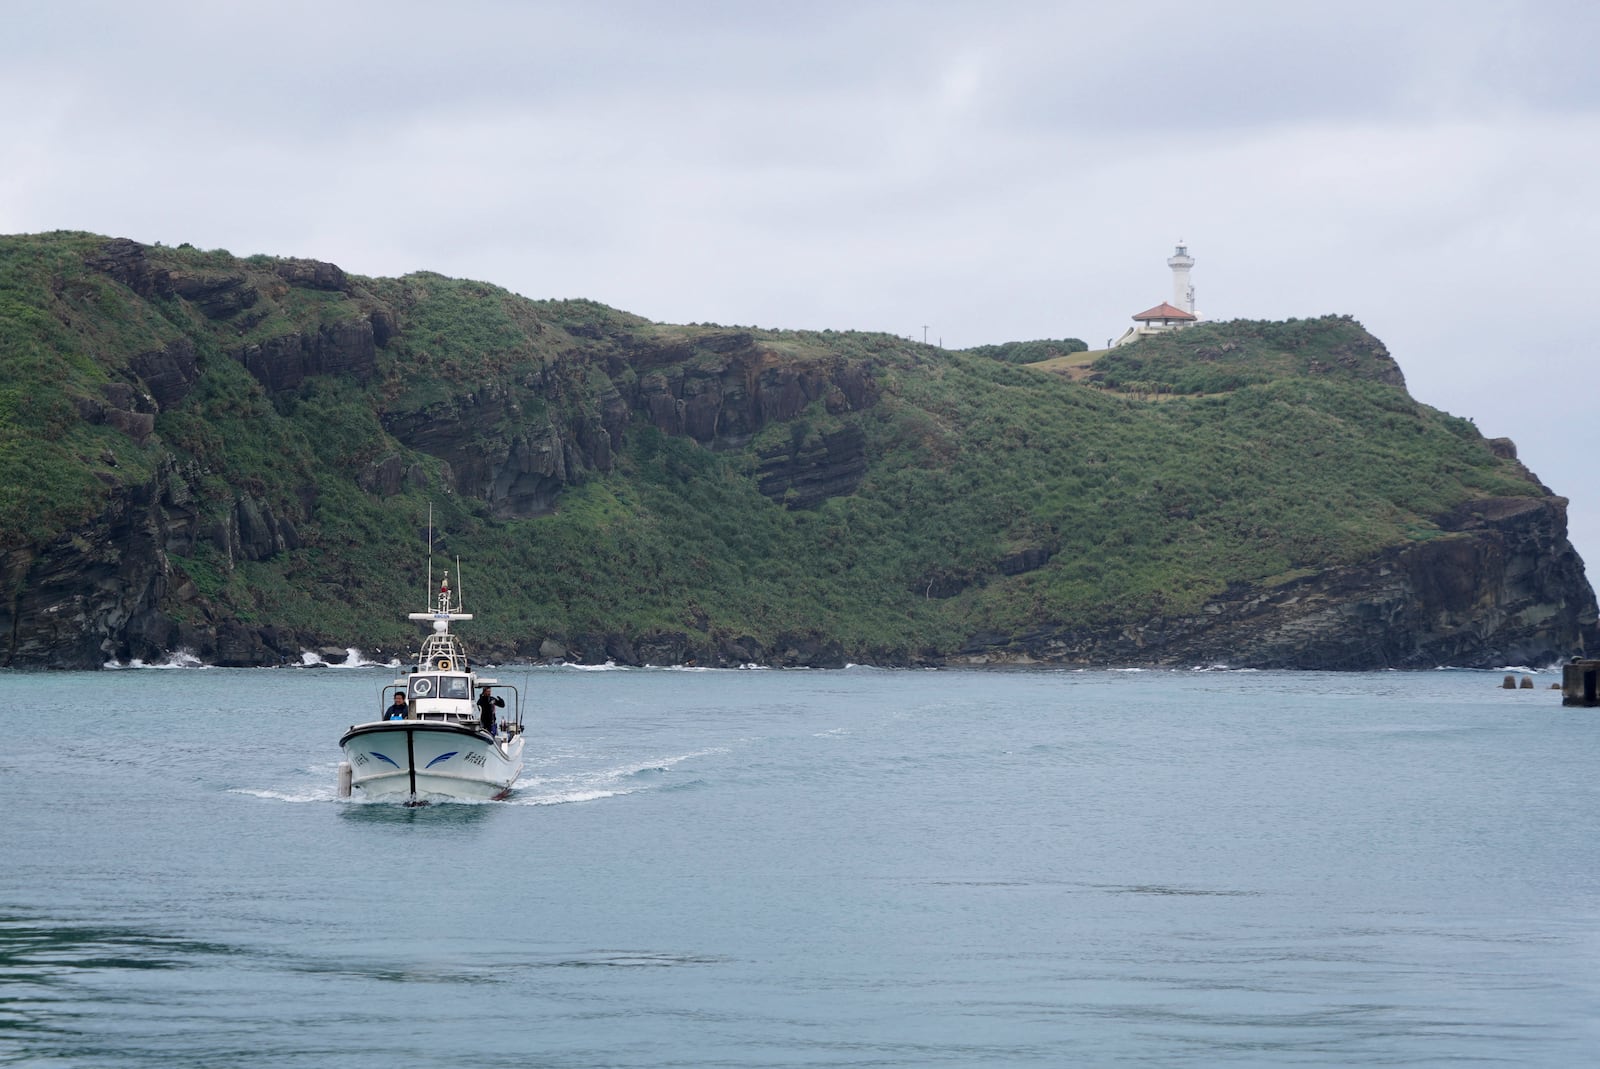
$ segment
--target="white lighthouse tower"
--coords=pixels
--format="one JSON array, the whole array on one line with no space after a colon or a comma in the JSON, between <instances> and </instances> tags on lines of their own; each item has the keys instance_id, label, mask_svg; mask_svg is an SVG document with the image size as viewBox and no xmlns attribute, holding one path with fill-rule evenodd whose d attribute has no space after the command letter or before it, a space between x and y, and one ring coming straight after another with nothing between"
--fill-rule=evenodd
<instances>
[{"instance_id":1,"label":"white lighthouse tower","mask_svg":"<svg viewBox=\"0 0 1600 1069\"><path fill-rule=\"evenodd\" d=\"M1199 318L1195 310L1195 291L1190 282L1190 271L1195 262L1180 238L1174 254L1166 261L1173 273L1173 299L1133 316L1135 325L1114 342L1107 342L1113 346L1122 346L1155 334L1188 328L1196 324Z\"/></svg>"},{"instance_id":2,"label":"white lighthouse tower","mask_svg":"<svg viewBox=\"0 0 1600 1069\"><path fill-rule=\"evenodd\" d=\"M1186 246L1180 238L1173 256L1166 261L1172 270L1174 291L1173 306L1194 316L1195 312L1195 291L1190 282L1190 271L1196 261L1188 254Z\"/></svg>"}]
</instances>

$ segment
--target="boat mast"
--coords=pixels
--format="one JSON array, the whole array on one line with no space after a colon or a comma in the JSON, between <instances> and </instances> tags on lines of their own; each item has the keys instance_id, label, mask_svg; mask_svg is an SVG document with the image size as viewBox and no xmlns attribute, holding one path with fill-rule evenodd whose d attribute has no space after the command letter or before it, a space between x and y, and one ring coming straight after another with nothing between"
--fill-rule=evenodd
<instances>
[{"instance_id":1,"label":"boat mast","mask_svg":"<svg viewBox=\"0 0 1600 1069\"><path fill-rule=\"evenodd\" d=\"M430 500L428 527L428 593L424 612L408 614L408 619L416 621L431 621L435 635L448 634L449 624L457 620L471 620L473 615L460 612L462 602L458 596L452 606L447 569L444 575L436 597L433 593L432 578L433 527L433 508ZM459 576L459 558L457 558L458 580Z\"/></svg>"}]
</instances>

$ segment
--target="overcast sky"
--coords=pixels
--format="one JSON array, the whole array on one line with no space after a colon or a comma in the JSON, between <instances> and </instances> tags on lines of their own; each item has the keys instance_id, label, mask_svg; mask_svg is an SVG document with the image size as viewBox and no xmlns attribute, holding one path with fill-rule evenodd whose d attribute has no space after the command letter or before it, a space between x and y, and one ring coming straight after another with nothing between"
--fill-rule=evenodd
<instances>
[{"instance_id":1,"label":"overcast sky","mask_svg":"<svg viewBox=\"0 0 1600 1069\"><path fill-rule=\"evenodd\" d=\"M661 321L889 331L954 346L1072 335L1099 346L1172 291L1165 260L1180 237L1190 246L1200 314L1217 319L1352 314L1389 345L1417 398L1517 441L1523 460L1556 492L1571 498L1572 537L1595 576L1600 563L1600 376L1593 373L1600 218L1600 5L1588 2L1070 2L512 2L100 3L12 0L0 44L0 233L85 230L153 242L325 259L367 276L430 270L497 283L529 297L587 297Z\"/></svg>"}]
</instances>

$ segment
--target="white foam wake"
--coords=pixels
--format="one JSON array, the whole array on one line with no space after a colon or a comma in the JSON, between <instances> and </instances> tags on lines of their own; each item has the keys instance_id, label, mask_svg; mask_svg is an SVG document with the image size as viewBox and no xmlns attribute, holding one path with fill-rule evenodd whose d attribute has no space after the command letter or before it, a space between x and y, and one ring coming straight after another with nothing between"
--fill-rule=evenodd
<instances>
[{"instance_id":1,"label":"white foam wake","mask_svg":"<svg viewBox=\"0 0 1600 1069\"><path fill-rule=\"evenodd\" d=\"M730 752L725 748L708 748L670 757L635 761L604 769L561 774L522 774L506 804L515 805L550 805L599 800L677 785L668 776L680 763L697 758Z\"/></svg>"},{"instance_id":2,"label":"white foam wake","mask_svg":"<svg viewBox=\"0 0 1600 1069\"><path fill-rule=\"evenodd\" d=\"M293 803L322 802L333 800L336 795L336 787L331 781L328 786L321 788L306 787L298 790L281 790L257 788L229 788L228 793L251 797L269 801L277 801Z\"/></svg>"}]
</instances>

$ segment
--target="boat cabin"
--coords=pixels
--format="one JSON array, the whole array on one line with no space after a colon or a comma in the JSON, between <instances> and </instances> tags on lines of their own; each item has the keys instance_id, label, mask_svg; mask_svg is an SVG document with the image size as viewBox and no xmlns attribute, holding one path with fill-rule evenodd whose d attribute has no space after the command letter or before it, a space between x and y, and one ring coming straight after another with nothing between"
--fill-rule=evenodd
<instances>
[{"instance_id":1,"label":"boat cabin","mask_svg":"<svg viewBox=\"0 0 1600 1069\"><path fill-rule=\"evenodd\" d=\"M413 702L458 700L470 702L473 696L469 676L464 673L449 673L433 674L412 674L407 681L408 699Z\"/></svg>"}]
</instances>

